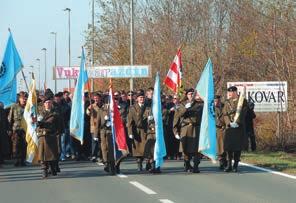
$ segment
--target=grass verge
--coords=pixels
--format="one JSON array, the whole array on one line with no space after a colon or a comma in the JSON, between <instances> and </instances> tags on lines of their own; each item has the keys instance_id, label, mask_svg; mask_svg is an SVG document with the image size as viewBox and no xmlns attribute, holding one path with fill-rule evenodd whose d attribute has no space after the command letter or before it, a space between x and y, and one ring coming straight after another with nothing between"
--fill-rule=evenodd
<instances>
[{"instance_id":1,"label":"grass verge","mask_svg":"<svg viewBox=\"0 0 296 203\"><path fill-rule=\"evenodd\" d=\"M296 175L296 154L294 153L278 152L273 152L260 151L256 152L247 152L243 153L241 158L242 162L249 163L258 166L271 169L273 170L282 172L293 175Z\"/></svg>"}]
</instances>

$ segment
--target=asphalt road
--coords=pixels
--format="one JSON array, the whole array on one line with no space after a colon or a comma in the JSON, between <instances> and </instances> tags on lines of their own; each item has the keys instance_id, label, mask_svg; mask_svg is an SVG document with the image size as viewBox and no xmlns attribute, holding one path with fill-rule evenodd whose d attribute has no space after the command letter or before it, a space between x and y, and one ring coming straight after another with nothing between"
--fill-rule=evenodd
<instances>
[{"instance_id":1,"label":"asphalt road","mask_svg":"<svg viewBox=\"0 0 296 203\"><path fill-rule=\"evenodd\" d=\"M37 167L22 167L16 168L5 164L0 170L0 203L36 203L51 202L62 203L82 203L108 203L125 202L132 203L136 202L147 203L157 202L172 203L180 203L213 202L217 203L230 202L287 202L292 203L296 202L296 181L288 178L268 173L241 165L239 173L226 173L219 171L217 166L208 161L203 161L200 166L201 174L189 174L182 171L183 161L166 161L162 170L163 174L153 175L146 172L138 173L136 170L136 164L134 160L126 160L121 167L122 176L109 176L103 171L103 167L91 162L77 162L73 161L63 162L61 165L62 172L56 177L50 177L45 180L41 180L41 170Z\"/></svg>"}]
</instances>

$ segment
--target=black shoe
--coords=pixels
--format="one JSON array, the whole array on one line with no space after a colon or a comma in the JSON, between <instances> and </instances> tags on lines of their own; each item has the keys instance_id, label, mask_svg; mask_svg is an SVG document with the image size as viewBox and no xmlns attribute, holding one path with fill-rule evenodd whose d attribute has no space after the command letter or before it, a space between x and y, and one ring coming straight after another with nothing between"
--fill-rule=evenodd
<instances>
[{"instance_id":1,"label":"black shoe","mask_svg":"<svg viewBox=\"0 0 296 203\"><path fill-rule=\"evenodd\" d=\"M56 176L57 174L58 173L54 170L53 172L52 170L52 176Z\"/></svg>"},{"instance_id":2,"label":"black shoe","mask_svg":"<svg viewBox=\"0 0 296 203\"><path fill-rule=\"evenodd\" d=\"M48 177L48 173L47 170L44 170L42 173L42 178L45 179Z\"/></svg>"},{"instance_id":3,"label":"black shoe","mask_svg":"<svg viewBox=\"0 0 296 203\"><path fill-rule=\"evenodd\" d=\"M61 171L60 167L57 167L56 172L58 173L62 172Z\"/></svg>"},{"instance_id":4,"label":"black shoe","mask_svg":"<svg viewBox=\"0 0 296 203\"><path fill-rule=\"evenodd\" d=\"M160 174L161 172L160 167L158 167L153 169L150 171L150 172L154 174Z\"/></svg>"},{"instance_id":5,"label":"black shoe","mask_svg":"<svg viewBox=\"0 0 296 203\"><path fill-rule=\"evenodd\" d=\"M151 170L152 166L150 162L147 162L146 165L145 170L147 171Z\"/></svg>"},{"instance_id":6,"label":"black shoe","mask_svg":"<svg viewBox=\"0 0 296 203\"><path fill-rule=\"evenodd\" d=\"M137 165L137 169L139 172L143 170L142 162L138 162Z\"/></svg>"},{"instance_id":7,"label":"black shoe","mask_svg":"<svg viewBox=\"0 0 296 203\"><path fill-rule=\"evenodd\" d=\"M120 174L120 166L118 165L116 165L115 170L116 168L116 173L119 174Z\"/></svg>"},{"instance_id":8,"label":"black shoe","mask_svg":"<svg viewBox=\"0 0 296 203\"><path fill-rule=\"evenodd\" d=\"M20 162L18 161L13 165L16 167L20 166Z\"/></svg>"},{"instance_id":9,"label":"black shoe","mask_svg":"<svg viewBox=\"0 0 296 203\"><path fill-rule=\"evenodd\" d=\"M192 172L195 173L200 173L200 171L198 165L195 164Z\"/></svg>"},{"instance_id":10,"label":"black shoe","mask_svg":"<svg viewBox=\"0 0 296 203\"><path fill-rule=\"evenodd\" d=\"M238 162L234 162L233 168L233 172L238 172Z\"/></svg>"},{"instance_id":11,"label":"black shoe","mask_svg":"<svg viewBox=\"0 0 296 203\"><path fill-rule=\"evenodd\" d=\"M116 173L115 163L113 162L114 163L110 163L110 175L115 175Z\"/></svg>"},{"instance_id":12,"label":"black shoe","mask_svg":"<svg viewBox=\"0 0 296 203\"><path fill-rule=\"evenodd\" d=\"M105 162L104 167L104 171L108 173L110 171L109 168L109 164L106 164Z\"/></svg>"},{"instance_id":13,"label":"black shoe","mask_svg":"<svg viewBox=\"0 0 296 203\"><path fill-rule=\"evenodd\" d=\"M190 161L184 161L184 171L187 172L192 172L193 168L190 164Z\"/></svg>"}]
</instances>

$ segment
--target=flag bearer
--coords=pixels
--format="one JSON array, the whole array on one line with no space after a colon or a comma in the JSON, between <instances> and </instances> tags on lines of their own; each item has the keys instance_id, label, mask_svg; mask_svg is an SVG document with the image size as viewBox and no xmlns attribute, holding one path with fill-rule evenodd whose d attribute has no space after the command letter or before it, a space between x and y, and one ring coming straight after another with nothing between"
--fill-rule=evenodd
<instances>
[{"instance_id":1,"label":"flag bearer","mask_svg":"<svg viewBox=\"0 0 296 203\"><path fill-rule=\"evenodd\" d=\"M238 106L239 100L239 96L237 92L237 87L232 86L227 89L228 93L228 98L225 102L223 109L223 117L225 126L224 149L227 155L227 168L223 171L228 172L232 171L237 172L238 164L240 160L241 152L243 143L243 139L245 135L245 125L244 127L245 119L245 115L247 108L247 102L245 98L239 109ZM238 109L242 110L237 115ZM232 161L234 158L234 163L232 167ZM235 120L236 115L239 116Z\"/></svg>"},{"instance_id":2,"label":"flag bearer","mask_svg":"<svg viewBox=\"0 0 296 203\"><path fill-rule=\"evenodd\" d=\"M97 118L98 123L99 135L100 133L101 147L103 160L104 166L104 170L112 175L115 175L116 171L115 166L115 151L113 143L112 132L111 125L111 121L109 113L109 104L106 102L98 111L98 120Z\"/></svg>"},{"instance_id":3,"label":"flag bearer","mask_svg":"<svg viewBox=\"0 0 296 203\"><path fill-rule=\"evenodd\" d=\"M203 103L200 99L198 95L194 96L194 89L192 88L186 91L186 97L184 102L180 104L179 108L176 110L174 120L174 132L176 139L180 139L181 143L182 151L184 155L184 170L187 172L199 173L200 172L198 167L200 163L201 155L198 151L199 137L200 127L203 107ZM190 162L193 156L194 167L191 166Z\"/></svg>"},{"instance_id":4,"label":"flag bearer","mask_svg":"<svg viewBox=\"0 0 296 203\"><path fill-rule=\"evenodd\" d=\"M222 112L224 105L221 101L221 96L219 95L215 95L214 101L215 107L216 123L217 141L217 148L219 164L219 169L222 170L227 166L226 155L223 145L224 139L224 127L223 112Z\"/></svg>"},{"instance_id":5,"label":"flag bearer","mask_svg":"<svg viewBox=\"0 0 296 203\"><path fill-rule=\"evenodd\" d=\"M59 160L58 147L57 135L59 132L59 124L60 118L59 120L58 115L53 108L53 101L49 98L45 98L43 102L44 108L42 112L38 115L37 120L37 135L39 139L38 146L38 160L40 161L42 170L42 177L47 179L49 166L53 176L57 176L57 168L56 166L58 158Z\"/></svg>"}]
</instances>

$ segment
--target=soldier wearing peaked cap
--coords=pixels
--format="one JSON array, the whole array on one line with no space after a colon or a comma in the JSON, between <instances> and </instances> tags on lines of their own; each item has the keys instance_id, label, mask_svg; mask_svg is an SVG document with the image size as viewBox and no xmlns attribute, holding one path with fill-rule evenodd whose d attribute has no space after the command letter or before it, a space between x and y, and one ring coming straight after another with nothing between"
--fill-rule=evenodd
<instances>
[{"instance_id":1,"label":"soldier wearing peaked cap","mask_svg":"<svg viewBox=\"0 0 296 203\"><path fill-rule=\"evenodd\" d=\"M181 141L181 145L184 156L184 170L187 172L199 173L199 167L201 155L198 151L199 139L200 126L202 117L203 103L198 95L194 95L194 89L193 88L186 90L186 100L182 103L180 105L178 109L176 109L174 119L174 123L173 125L175 137ZM193 157L194 167L191 166L190 162Z\"/></svg>"},{"instance_id":2,"label":"soldier wearing peaked cap","mask_svg":"<svg viewBox=\"0 0 296 203\"><path fill-rule=\"evenodd\" d=\"M42 177L45 178L48 176L48 171L49 167L53 176L57 175L57 168L56 163L59 158L58 153L58 145L57 136L59 132L59 120L57 112L53 108L52 102L50 98L46 97L43 102L44 108L42 112L38 115L37 120L37 135L39 139L38 146L38 160L40 161L42 170Z\"/></svg>"},{"instance_id":3,"label":"soldier wearing peaked cap","mask_svg":"<svg viewBox=\"0 0 296 203\"><path fill-rule=\"evenodd\" d=\"M228 172L232 171L237 172L238 164L240 160L241 152L243 143L243 139L245 136L245 115L247 108L247 103L246 99L242 100L242 103L239 103L239 96L237 92L237 87L232 86L227 89L228 93L228 99L225 101L223 109L223 119L225 131L224 129L224 150L227 155L227 168L223 171ZM234 158L234 163L232 167L232 161ZM239 113L236 110L241 109ZM237 107L240 105L240 108Z\"/></svg>"},{"instance_id":4,"label":"soldier wearing peaked cap","mask_svg":"<svg viewBox=\"0 0 296 203\"><path fill-rule=\"evenodd\" d=\"M146 107L144 104L144 91L139 90L137 93L137 101L134 105L130 107L127 120L127 126L129 138L132 139L132 152L133 156L137 158L138 170L138 171L142 171L142 165L144 153L144 150L146 142L147 122L147 118L144 117L144 115Z\"/></svg>"}]
</instances>

